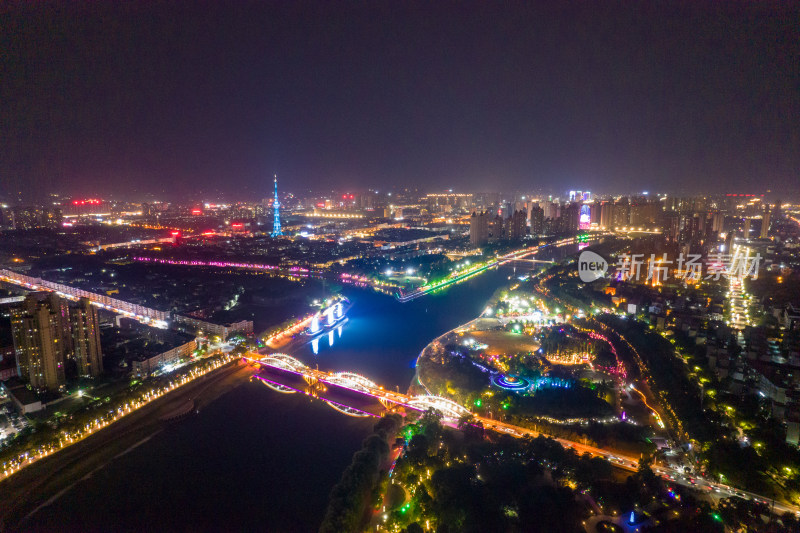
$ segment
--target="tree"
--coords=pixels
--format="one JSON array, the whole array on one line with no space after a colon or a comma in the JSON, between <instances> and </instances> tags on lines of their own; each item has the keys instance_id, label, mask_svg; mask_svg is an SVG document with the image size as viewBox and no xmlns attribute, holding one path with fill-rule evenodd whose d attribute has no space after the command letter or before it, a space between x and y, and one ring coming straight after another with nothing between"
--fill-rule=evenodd
<instances>
[{"instance_id":1,"label":"tree","mask_svg":"<svg viewBox=\"0 0 800 533\"><path fill-rule=\"evenodd\" d=\"M614 367L617 363L616 358L610 350L606 349L602 349L595 357L594 362L597 365L603 367Z\"/></svg>"},{"instance_id":2,"label":"tree","mask_svg":"<svg viewBox=\"0 0 800 533\"><path fill-rule=\"evenodd\" d=\"M355 453L351 462L339 482L332 490L324 520L320 527L322 533L359 530L366 506L374 498L374 489L381 479L379 467L382 461L388 456L389 450L388 440L393 437L399 425L395 415L387 415L387 421L382 420L375 424L375 432L363 440L361 449Z\"/></svg>"},{"instance_id":3,"label":"tree","mask_svg":"<svg viewBox=\"0 0 800 533\"><path fill-rule=\"evenodd\" d=\"M640 460L636 474L633 476L635 480L642 484L648 492L653 493L659 490L661 486L660 480L652 470L651 465L654 457L648 454L643 454Z\"/></svg>"},{"instance_id":4,"label":"tree","mask_svg":"<svg viewBox=\"0 0 800 533\"><path fill-rule=\"evenodd\" d=\"M472 414L466 414L459 417L457 424L458 429L463 431L466 427L474 422L474 418Z\"/></svg>"},{"instance_id":5,"label":"tree","mask_svg":"<svg viewBox=\"0 0 800 533\"><path fill-rule=\"evenodd\" d=\"M423 465L428 456L428 451L430 444L430 440L423 434L413 435L406 449L406 457L413 465Z\"/></svg>"},{"instance_id":6,"label":"tree","mask_svg":"<svg viewBox=\"0 0 800 533\"><path fill-rule=\"evenodd\" d=\"M423 414L417 423L421 431L431 442L435 440L440 436L442 431L441 420L442 416L441 413L429 407Z\"/></svg>"}]
</instances>

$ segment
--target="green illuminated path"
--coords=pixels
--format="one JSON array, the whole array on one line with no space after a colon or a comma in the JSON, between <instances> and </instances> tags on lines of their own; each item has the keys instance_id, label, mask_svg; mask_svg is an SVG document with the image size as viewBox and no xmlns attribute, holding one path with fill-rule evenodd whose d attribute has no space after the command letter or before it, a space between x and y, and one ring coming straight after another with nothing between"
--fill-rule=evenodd
<instances>
[{"instance_id":1,"label":"green illuminated path","mask_svg":"<svg viewBox=\"0 0 800 533\"><path fill-rule=\"evenodd\" d=\"M604 237L603 233L596 236L579 236L561 240L556 242L542 245L532 248L525 248L511 252L481 267L475 268L451 278L447 278L431 285L421 287L411 293L397 297L399 301L404 303L445 288L451 285L464 281L482 273L490 269L515 260L522 259L535 254L550 246L555 247L567 246L572 244L589 242Z\"/></svg>"}]
</instances>

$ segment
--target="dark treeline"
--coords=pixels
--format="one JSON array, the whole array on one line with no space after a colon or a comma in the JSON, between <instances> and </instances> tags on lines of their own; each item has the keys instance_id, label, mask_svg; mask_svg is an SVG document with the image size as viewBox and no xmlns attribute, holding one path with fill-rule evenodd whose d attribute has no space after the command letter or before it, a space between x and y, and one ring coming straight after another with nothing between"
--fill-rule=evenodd
<instances>
[{"instance_id":1,"label":"dark treeline","mask_svg":"<svg viewBox=\"0 0 800 533\"><path fill-rule=\"evenodd\" d=\"M389 512L396 523L408 522L405 532L420 531L419 526L429 517L434 518L436 533L508 531L547 531L577 532L583 530L580 522L588 516L584 506L567 484L572 479L584 488L600 480L613 482L612 464L602 459L579 455L572 449L566 449L559 442L545 437L517 439L506 435L495 435L485 438L482 432L466 432L461 436L454 430L432 422L432 417L423 417L420 432L411 439L404 455L397 462L393 477L411 491L410 509L406 513L394 509ZM464 421L462 431L473 426Z\"/></svg>"},{"instance_id":2,"label":"dark treeline","mask_svg":"<svg viewBox=\"0 0 800 533\"><path fill-rule=\"evenodd\" d=\"M332 489L328 506L324 519L320 527L320 533L336 533L358 531L364 518L367 505L371 502L371 496L381 477L381 465L389 457L390 443L403 423L399 415L391 414L383 417L374 426L373 433L364 439L361 449L354 454L352 461L343 474L338 484Z\"/></svg>"},{"instance_id":3,"label":"dark treeline","mask_svg":"<svg viewBox=\"0 0 800 533\"><path fill-rule=\"evenodd\" d=\"M724 433L724 429L718 422L710 418L710 414L702 409L701 393L700 388L690 380L686 367L682 360L676 356L674 347L663 337L646 329L646 325L634 320L622 319L610 314L602 314L596 319L612 329L613 334L622 334L637 349L646 367L646 378L655 389L663 394L663 403L667 409L666 414L672 418L676 426L679 419L683 428L689 436L702 442L713 439L714 435ZM622 356L631 351L622 343L618 343L618 352Z\"/></svg>"}]
</instances>

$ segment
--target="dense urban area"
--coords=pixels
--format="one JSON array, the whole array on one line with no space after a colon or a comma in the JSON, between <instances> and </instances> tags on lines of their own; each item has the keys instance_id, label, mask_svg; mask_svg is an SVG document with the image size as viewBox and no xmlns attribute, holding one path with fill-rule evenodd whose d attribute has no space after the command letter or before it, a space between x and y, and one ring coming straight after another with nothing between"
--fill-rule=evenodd
<instances>
[{"instance_id":1,"label":"dense urban area","mask_svg":"<svg viewBox=\"0 0 800 533\"><path fill-rule=\"evenodd\" d=\"M3 519L11 526L31 507L12 484L40 461L57 462L68 450L114 429L133 413L174 396L169 409L157 411L159 424L170 424L192 414L198 401L178 392L228 367L281 393L305 393L337 409L329 416L382 417L332 492L321 531L472 531L507 530L664 531L760 529L794 531L800 514L800 320L798 207L768 192L679 197L657 194L609 196L574 190L561 195L444 192L424 194L415 190L343 192L307 195L280 192L274 178L275 196L251 204L128 202L54 196L46 205L2 205L0 360L0 474L12 491ZM421 298L435 298L488 272L507 272L477 316L432 340L419 354L408 392L391 392L355 368L325 371L291 355L299 346L333 344L363 293L374 293L405 306Z\"/></svg>"},{"instance_id":2,"label":"dense urban area","mask_svg":"<svg viewBox=\"0 0 800 533\"><path fill-rule=\"evenodd\" d=\"M800 518L800 2L679 0L651 2L319 1L50 1L0 3L0 532L548 533L799 533Z\"/></svg>"}]
</instances>

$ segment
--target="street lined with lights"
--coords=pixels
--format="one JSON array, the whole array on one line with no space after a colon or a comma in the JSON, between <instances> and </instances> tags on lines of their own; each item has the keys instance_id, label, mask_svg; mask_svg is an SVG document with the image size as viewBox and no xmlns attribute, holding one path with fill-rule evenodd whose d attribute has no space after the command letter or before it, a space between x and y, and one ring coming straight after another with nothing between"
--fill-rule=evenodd
<instances>
[{"instance_id":1,"label":"street lined with lights","mask_svg":"<svg viewBox=\"0 0 800 533\"><path fill-rule=\"evenodd\" d=\"M228 354L224 354L214 361L206 362L203 368L195 368L179 379L170 382L165 386L154 388L141 395L135 400L119 405L94 419L75 431L69 432L61 432L57 441L40 446L34 450L22 454L14 460L8 461L0 465L0 481L18 472L22 469L69 446L78 442L105 428L129 414L147 405L169 393L206 375L239 358Z\"/></svg>"},{"instance_id":2,"label":"street lined with lights","mask_svg":"<svg viewBox=\"0 0 800 533\"><path fill-rule=\"evenodd\" d=\"M379 413L370 413L323 398L314 390L313 385L319 383L341 387L379 400L387 410L392 405L417 411L423 411L429 408L439 411L448 425L455 427L460 417L469 416L473 423L480 424L486 429L520 438L526 437L535 438L541 436L551 438L566 448L570 448L580 455L585 453L605 459L617 467L634 473L638 467L638 459L566 439L554 437L542 432L480 416L451 400L432 395L412 396L387 390L361 375L342 372L327 372L310 368L295 358L285 354L273 354L266 356L251 353L243 359L255 365L268 367L299 376L311 387L307 390L301 390L287 386L258 374L254 377L276 391L302 393L326 402L339 412L351 416L379 416ZM758 501L769 501L767 497L750 492L732 488L728 485L686 475L681 469L654 465L651 469L664 479L687 487L704 489L718 497L732 496L736 495ZM800 513L800 507L774 502L775 509L785 512Z\"/></svg>"},{"instance_id":3,"label":"street lined with lights","mask_svg":"<svg viewBox=\"0 0 800 533\"><path fill-rule=\"evenodd\" d=\"M398 295L398 301L407 302L458 283L465 281L490 269L499 266L518 260L523 260L549 247L560 247L602 238L607 233L600 233L587 236L581 236L562 239L558 241L541 245L531 248L523 248L498 257L489 261L472 265L466 260L466 268L455 272L443 279L425 285L407 294Z\"/></svg>"}]
</instances>

